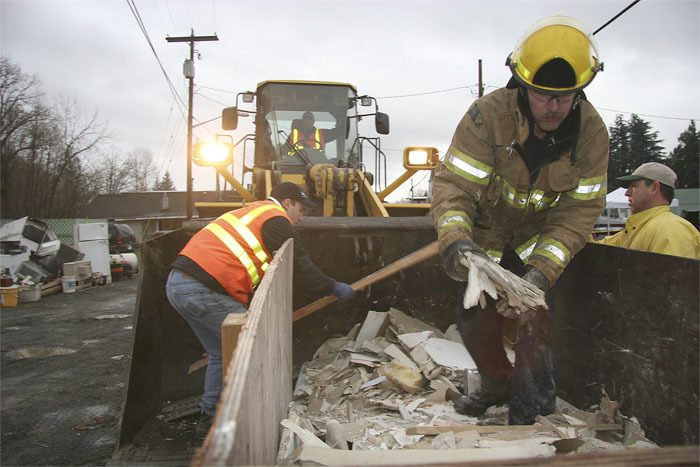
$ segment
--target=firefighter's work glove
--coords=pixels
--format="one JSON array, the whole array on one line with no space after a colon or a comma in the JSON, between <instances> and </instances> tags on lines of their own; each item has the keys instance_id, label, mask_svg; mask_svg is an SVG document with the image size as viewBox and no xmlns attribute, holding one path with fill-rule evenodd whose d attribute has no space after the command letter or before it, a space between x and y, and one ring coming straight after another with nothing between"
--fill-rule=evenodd
<instances>
[{"instance_id":1,"label":"firefighter's work glove","mask_svg":"<svg viewBox=\"0 0 700 467\"><path fill-rule=\"evenodd\" d=\"M349 284L342 282L334 281L332 295L336 297L339 301L343 302L351 300L355 298L355 292Z\"/></svg>"},{"instance_id":2,"label":"firefighter's work glove","mask_svg":"<svg viewBox=\"0 0 700 467\"><path fill-rule=\"evenodd\" d=\"M456 281L465 282L468 280L469 270L460 260L463 255L469 252L482 256L488 260L488 256L477 244L470 240L458 240L447 247L441 255L444 267L449 277Z\"/></svg>"},{"instance_id":3,"label":"firefighter's work glove","mask_svg":"<svg viewBox=\"0 0 700 467\"><path fill-rule=\"evenodd\" d=\"M534 267L530 267L527 271L522 277L523 279L539 288L544 291L548 290L550 286L549 281L545 275L538 269Z\"/></svg>"}]
</instances>

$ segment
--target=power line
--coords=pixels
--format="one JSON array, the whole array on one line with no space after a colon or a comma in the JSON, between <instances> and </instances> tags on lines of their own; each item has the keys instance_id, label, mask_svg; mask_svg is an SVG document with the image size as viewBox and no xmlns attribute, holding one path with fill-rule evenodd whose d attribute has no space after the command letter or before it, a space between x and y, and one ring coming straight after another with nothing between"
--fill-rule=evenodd
<instances>
[{"instance_id":1,"label":"power line","mask_svg":"<svg viewBox=\"0 0 700 467\"><path fill-rule=\"evenodd\" d=\"M468 89L476 86L460 86L456 87L447 89L432 91L410 94L400 95L388 96L384 96L376 97L376 99L389 99L396 98L413 97L441 93L449 92L462 89Z\"/></svg>"},{"instance_id":2,"label":"power line","mask_svg":"<svg viewBox=\"0 0 700 467\"><path fill-rule=\"evenodd\" d=\"M606 27L631 8L632 7L640 1L641 0L635 0L629 5L612 18L607 22L591 34L594 35Z\"/></svg>"},{"instance_id":3,"label":"power line","mask_svg":"<svg viewBox=\"0 0 700 467\"><path fill-rule=\"evenodd\" d=\"M641 113L624 111L611 109L595 106L596 109L612 112L619 113L655 118L687 121L700 120L696 118L675 117L647 114L643 114Z\"/></svg>"},{"instance_id":4,"label":"power line","mask_svg":"<svg viewBox=\"0 0 700 467\"><path fill-rule=\"evenodd\" d=\"M135 4L135 0L127 0L127 3L139 26L150 48L153 53L164 76L171 92L175 98L178 105L178 107L183 118L185 117L184 110L185 105L184 102L177 92L177 91L167 73L155 49L146 29L145 25Z\"/></svg>"}]
</instances>

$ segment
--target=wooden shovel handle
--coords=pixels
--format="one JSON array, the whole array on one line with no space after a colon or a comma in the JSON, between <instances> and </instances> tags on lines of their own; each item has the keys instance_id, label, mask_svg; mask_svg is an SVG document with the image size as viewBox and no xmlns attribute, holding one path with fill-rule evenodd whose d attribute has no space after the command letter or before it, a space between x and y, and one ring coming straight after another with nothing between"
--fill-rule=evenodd
<instances>
[{"instance_id":1,"label":"wooden shovel handle","mask_svg":"<svg viewBox=\"0 0 700 467\"><path fill-rule=\"evenodd\" d=\"M374 272L351 284L352 289L356 292L412 266L422 262L438 254L439 250L437 241L436 241L415 251ZM337 300L336 296L330 295L321 298L298 309L293 312L293 321L296 321L304 317L321 309Z\"/></svg>"}]
</instances>

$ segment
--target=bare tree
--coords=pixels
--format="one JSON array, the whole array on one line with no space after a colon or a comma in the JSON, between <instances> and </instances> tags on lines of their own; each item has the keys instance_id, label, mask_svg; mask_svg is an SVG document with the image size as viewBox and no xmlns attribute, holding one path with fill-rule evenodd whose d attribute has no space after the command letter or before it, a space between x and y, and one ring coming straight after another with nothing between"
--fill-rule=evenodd
<instances>
[{"instance_id":1,"label":"bare tree","mask_svg":"<svg viewBox=\"0 0 700 467\"><path fill-rule=\"evenodd\" d=\"M37 79L23 74L18 67L5 58L0 58L0 160L2 216L6 218L14 218L27 215L41 217L71 217L89 201L91 183L83 168L83 160L96 150L106 136L106 126L98 121L96 113L85 120L75 100L63 99L57 106L49 107L40 92Z\"/></svg>"},{"instance_id":2,"label":"bare tree","mask_svg":"<svg viewBox=\"0 0 700 467\"><path fill-rule=\"evenodd\" d=\"M127 187L129 191L149 191L157 178L157 169L154 164L152 152L149 148L143 147L138 147L129 152L126 159L126 167L128 171Z\"/></svg>"}]
</instances>

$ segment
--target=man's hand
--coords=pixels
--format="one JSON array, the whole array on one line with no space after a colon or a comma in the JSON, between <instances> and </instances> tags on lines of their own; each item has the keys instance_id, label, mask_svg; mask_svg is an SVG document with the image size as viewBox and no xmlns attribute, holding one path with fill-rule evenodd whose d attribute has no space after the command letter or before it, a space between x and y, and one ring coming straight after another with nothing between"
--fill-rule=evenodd
<instances>
[{"instance_id":1,"label":"man's hand","mask_svg":"<svg viewBox=\"0 0 700 467\"><path fill-rule=\"evenodd\" d=\"M544 291L548 290L550 286L549 281L545 275L541 271L534 267L532 267L521 277L528 282L534 285L540 289Z\"/></svg>"},{"instance_id":2,"label":"man's hand","mask_svg":"<svg viewBox=\"0 0 700 467\"><path fill-rule=\"evenodd\" d=\"M465 282L468 280L469 270L461 263L460 259L465 253L470 252L477 254L488 259L488 256L477 244L470 240L459 240L449 245L442 255L443 265L449 277L456 281Z\"/></svg>"},{"instance_id":3,"label":"man's hand","mask_svg":"<svg viewBox=\"0 0 700 467\"><path fill-rule=\"evenodd\" d=\"M349 284L342 282L334 281L332 293L339 301L343 302L351 300L355 298L355 292Z\"/></svg>"}]
</instances>

